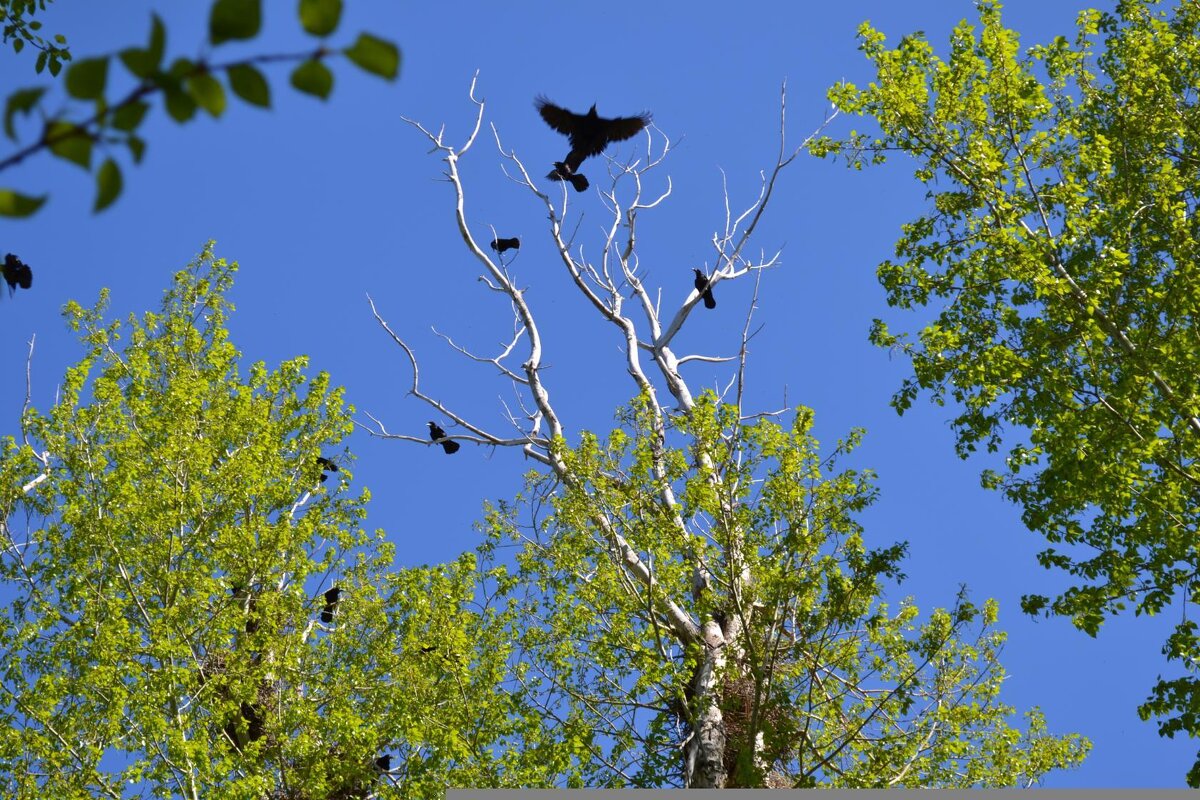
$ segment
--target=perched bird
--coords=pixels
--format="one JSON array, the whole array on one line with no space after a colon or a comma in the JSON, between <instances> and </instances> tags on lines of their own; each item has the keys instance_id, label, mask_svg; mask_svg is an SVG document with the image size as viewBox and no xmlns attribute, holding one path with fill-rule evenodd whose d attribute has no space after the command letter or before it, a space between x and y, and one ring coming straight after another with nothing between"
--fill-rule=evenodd
<instances>
[{"instance_id":1,"label":"perched bird","mask_svg":"<svg viewBox=\"0 0 1200 800\"><path fill-rule=\"evenodd\" d=\"M699 268L693 268L695 275L694 285L697 291L702 293L705 307L711 309L716 308L716 302L709 286L710 281Z\"/></svg>"},{"instance_id":2,"label":"perched bird","mask_svg":"<svg viewBox=\"0 0 1200 800\"><path fill-rule=\"evenodd\" d=\"M320 482L324 483L328 477L328 472L339 472L339 466L331 460L322 456L318 456L316 460L322 471L320 478Z\"/></svg>"},{"instance_id":3,"label":"perched bird","mask_svg":"<svg viewBox=\"0 0 1200 800\"><path fill-rule=\"evenodd\" d=\"M8 285L11 297L18 286L23 289L30 289L32 282L32 272L30 267L22 262L16 255L9 253L5 257L1 270L5 281Z\"/></svg>"},{"instance_id":4,"label":"perched bird","mask_svg":"<svg viewBox=\"0 0 1200 800\"><path fill-rule=\"evenodd\" d=\"M391 768L391 754L385 754L375 760L375 767L382 772L390 772Z\"/></svg>"},{"instance_id":5,"label":"perched bird","mask_svg":"<svg viewBox=\"0 0 1200 800\"><path fill-rule=\"evenodd\" d=\"M582 192L587 190L590 186L589 182L585 176L572 173L565 162L554 162L555 169L548 173L546 177L553 181L561 181L565 180L569 182L577 192Z\"/></svg>"},{"instance_id":6,"label":"perched bird","mask_svg":"<svg viewBox=\"0 0 1200 800\"><path fill-rule=\"evenodd\" d=\"M518 237L511 238L497 238L490 243L490 247L499 253L502 253L509 249L520 249L520 241Z\"/></svg>"},{"instance_id":7,"label":"perched bird","mask_svg":"<svg viewBox=\"0 0 1200 800\"><path fill-rule=\"evenodd\" d=\"M434 421L429 421L428 424L430 432L430 437L433 442L440 444L447 455L457 452L460 448L459 443L448 439L444 431Z\"/></svg>"},{"instance_id":8,"label":"perched bird","mask_svg":"<svg viewBox=\"0 0 1200 800\"><path fill-rule=\"evenodd\" d=\"M333 621L334 611L339 601L340 595L342 591L340 588L335 586L324 593L325 604L320 616L322 623L330 623Z\"/></svg>"},{"instance_id":9,"label":"perched bird","mask_svg":"<svg viewBox=\"0 0 1200 800\"><path fill-rule=\"evenodd\" d=\"M579 168L587 157L600 154L610 143L629 139L645 128L653 117L648 111L632 117L604 118L598 115L594 103L586 114L580 115L551 103L547 98L539 95L535 100L535 106L543 119L552 129L567 136L571 147L570 151L562 162L555 162L555 169L547 177L553 180L569 180L578 192L587 188L586 178L578 174Z\"/></svg>"}]
</instances>

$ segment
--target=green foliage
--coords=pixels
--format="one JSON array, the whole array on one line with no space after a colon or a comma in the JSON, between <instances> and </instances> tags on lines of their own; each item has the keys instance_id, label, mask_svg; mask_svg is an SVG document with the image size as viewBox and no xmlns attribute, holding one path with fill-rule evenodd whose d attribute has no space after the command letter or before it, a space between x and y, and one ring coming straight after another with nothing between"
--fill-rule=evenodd
<instances>
[{"instance_id":1,"label":"green foliage","mask_svg":"<svg viewBox=\"0 0 1200 800\"><path fill-rule=\"evenodd\" d=\"M94 100L103 96L107 78L109 58L89 58L74 63L68 70L65 81L65 88L70 97L81 100Z\"/></svg>"},{"instance_id":2,"label":"green foliage","mask_svg":"<svg viewBox=\"0 0 1200 800\"><path fill-rule=\"evenodd\" d=\"M299 15L301 23L305 31L314 36L323 37L332 33L338 25L342 10L342 0L301 0L299 8Z\"/></svg>"},{"instance_id":3,"label":"green foliage","mask_svg":"<svg viewBox=\"0 0 1200 800\"><path fill-rule=\"evenodd\" d=\"M213 45L219 45L226 41L252 39L259 33L261 26L261 0L215 0L211 9L209 26L210 40Z\"/></svg>"},{"instance_id":4,"label":"green foliage","mask_svg":"<svg viewBox=\"0 0 1200 800\"><path fill-rule=\"evenodd\" d=\"M344 51L346 56L354 63L366 71L392 81L398 76L400 59L399 49L393 44L366 33L361 33L355 43Z\"/></svg>"},{"instance_id":5,"label":"green foliage","mask_svg":"<svg viewBox=\"0 0 1200 800\"><path fill-rule=\"evenodd\" d=\"M240 98L246 102L264 108L270 108L270 90L268 82L261 72L251 65L239 65L228 69L228 76L231 90Z\"/></svg>"},{"instance_id":6,"label":"green foliage","mask_svg":"<svg viewBox=\"0 0 1200 800\"><path fill-rule=\"evenodd\" d=\"M122 186L122 177L120 169L114 160L109 157L102 165L97 174L97 193L93 211L99 211L111 204L120 193Z\"/></svg>"},{"instance_id":7,"label":"green foliage","mask_svg":"<svg viewBox=\"0 0 1200 800\"><path fill-rule=\"evenodd\" d=\"M36 212L46 200L47 196L35 197L26 195L7 189L0 189L0 216L11 217L22 217L29 216Z\"/></svg>"},{"instance_id":8,"label":"green foliage","mask_svg":"<svg viewBox=\"0 0 1200 800\"><path fill-rule=\"evenodd\" d=\"M315 96L321 99L326 99L332 91L333 85L333 76L330 70L319 60L313 59L304 62L295 68L292 73L290 79L292 86L301 92Z\"/></svg>"},{"instance_id":9,"label":"green foliage","mask_svg":"<svg viewBox=\"0 0 1200 800\"><path fill-rule=\"evenodd\" d=\"M182 125L192 120L199 108L216 118L227 109L226 80L233 94L250 104L268 109L272 100L268 78L256 65L280 62L296 62L289 81L297 90L325 99L332 93L334 75L324 61L340 54L363 70L393 81L399 74L400 53L395 44L362 32L351 46L335 49L322 45L307 53L261 54L224 62L175 58L165 70L167 31L161 19L154 13L147 45L119 49L115 58L137 82L125 95L112 95L109 78L110 54L75 61L67 71L63 85L67 98L84 103L83 110L47 101L47 86L17 89L6 98L3 130L10 140L18 143L18 119L37 110L46 120L39 137L0 159L0 172L46 150L91 170L91 148L96 142L128 146L133 163L141 163L146 143L138 134L151 105L146 101L159 94L168 117ZM262 0L214 0L209 15L209 40L214 45L254 39L262 30ZM341 18L342 0L305 0L299 4L299 23L308 34L323 38L334 32ZM0 19L24 26L6 30L5 39L14 34L18 52L28 38L19 38L41 26L37 21L25 19L33 14L35 0L0 0ZM96 182L118 193L93 206L98 212L112 203L123 187L117 163L110 157L103 162L104 175L97 173ZM37 72L48 65L54 77L71 54L47 45L38 56ZM28 216L41 206L8 204L0 213L9 216Z\"/></svg>"},{"instance_id":10,"label":"green foliage","mask_svg":"<svg viewBox=\"0 0 1200 800\"><path fill-rule=\"evenodd\" d=\"M902 412L923 392L939 403L955 400L958 453L1008 448L1006 472L985 472L984 484L1001 490L1022 507L1024 522L1052 543L1038 561L1071 574L1077 584L1055 598L1027 597L1025 610L1063 615L1094 636L1105 618L1131 605L1137 614L1156 615L1174 600L1193 604L1200 595L1200 564L1194 536L1200 515L1200 388L1195 381L1200 295L1197 189L1200 184L1200 113L1193 87L1200 85L1200 5L1121 0L1114 13L1081 12L1076 35L1021 51L1017 33L1002 26L998 2L979 2L979 26L961 22L952 35L945 61L919 36L904 37L893 50L870 24L860 28L861 48L877 69L877 79L864 89L842 83L829 93L840 109L872 118L879 133L817 142L815 153L841 156L854 168L898 150L916 159L916 178L928 188L929 211L904 227L895 255L877 273L896 308L933 307L937 318L911 336L876 320L872 341L910 354L914 370L892 402ZM1143 713L1176 716L1191 736L1200 734L1189 698L1174 682L1161 682ZM1182 683L1193 686L1200 652L1181 627L1164 652L1190 673ZM1177 729L1169 719L1159 730L1169 736ZM1200 781L1200 760L1188 781Z\"/></svg>"},{"instance_id":11,"label":"green foliage","mask_svg":"<svg viewBox=\"0 0 1200 800\"><path fill-rule=\"evenodd\" d=\"M936 609L925 621L909 599L893 607L881 602L883 580L899 578L903 544L871 548L853 516L875 498L870 474L849 470L826 475L860 437L857 432L826 457L811 436L812 413L800 408L789 430L766 418L749 425L708 394L668 433L676 448L659 439L648 404L640 399L621 414L623 425L603 440L585 433L577 447L558 446L569 480L530 475L526 497L488 509L481 555L489 567L488 608L505 608L518 623L509 633L519 658L513 666L532 702L556 721L558 740L574 753L570 779L592 786L680 786L682 746L708 701L722 707L732 786L943 787L1029 785L1051 770L1077 765L1090 745L1078 736L1051 737L1035 708L1023 732L1009 725L1013 710L997 700L1004 673L996 659L1005 637L995 629L995 603L977 609L961 598L951 610ZM673 607L700 624L710 619L739 634L722 646L729 659L719 678L720 696L705 701L690 694L707 645L673 635ZM639 582L627 568L635 561L652 572L653 580ZM515 546L513 567L494 560ZM753 742L762 734L761 763L755 763ZM711 576L702 589L696 582L700 568ZM703 453L715 469L698 467Z\"/></svg>"},{"instance_id":12,"label":"green foliage","mask_svg":"<svg viewBox=\"0 0 1200 800\"><path fill-rule=\"evenodd\" d=\"M55 34L47 38L41 35L42 23L38 20L32 19L38 11L44 11L48 0L0 0L0 25L2 29L0 36L0 43L11 43L15 54L22 53L26 44L39 51L35 65L36 72L40 74L48 64L52 75L57 75L63 63L71 60L66 38L61 34Z\"/></svg>"},{"instance_id":13,"label":"green foliage","mask_svg":"<svg viewBox=\"0 0 1200 800\"><path fill-rule=\"evenodd\" d=\"M546 768L509 747L516 739L538 747L542 722L536 711L498 685L514 653L504 614L472 611L478 577L470 555L440 567L393 570L394 551L381 534L361 530L368 493L352 491L354 477L344 457L338 478L321 484L318 455L335 456L352 427L351 412L324 373L309 377L302 357L270 369L258 362L245 369L225 327L232 308L225 298L236 269L205 251L167 293L161 311L121 323L102 320L103 301L91 310L69 303L65 316L85 347L85 358L67 372L54 408L24 414L22 440L0 439L0 581L11 608L0 619L0 795L16 798L68 797L351 798L441 797L447 785L512 786L548 783ZM319 623L323 590L335 583L344 590L331 623ZM393 754L392 775L380 776L372 764L383 751Z\"/></svg>"}]
</instances>

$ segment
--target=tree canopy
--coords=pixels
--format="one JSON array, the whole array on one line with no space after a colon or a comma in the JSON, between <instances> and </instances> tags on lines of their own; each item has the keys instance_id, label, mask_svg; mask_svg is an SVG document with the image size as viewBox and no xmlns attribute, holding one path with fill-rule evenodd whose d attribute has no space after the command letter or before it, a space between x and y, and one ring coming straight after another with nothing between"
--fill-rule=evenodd
<instances>
[{"instance_id":1,"label":"tree canopy","mask_svg":"<svg viewBox=\"0 0 1200 800\"><path fill-rule=\"evenodd\" d=\"M1173 602L1192 605L1200 598L1200 557L1196 536L1200 499L1200 396L1195 379L1198 295L1197 188L1200 183L1200 116L1195 89L1200 83L1200 4L1121 0L1113 13L1082 11L1076 36L1021 50L1017 32L1002 26L1000 3L982 0L978 27L965 21L955 29L944 61L920 34L903 37L893 49L869 23L860 28L861 47L878 74L866 89L839 83L829 94L839 109L871 118L879 132L816 142L814 152L843 157L855 168L899 151L917 161L916 178L928 188L929 210L905 226L893 259L880 264L878 274L892 307L932 309L936 316L912 335L877 320L871 337L879 346L901 349L912 358L913 372L892 401L901 413L923 392L938 404L953 400L958 453L1006 448L1005 469L985 471L983 480L1022 506L1024 524L1049 540L1039 563L1072 576L1074 585L1054 598L1028 595L1025 610L1063 615L1094 636L1105 618L1131 606L1137 614L1156 615ZM1194 709L1200 686L1195 676L1200 647L1195 624L1184 616L1162 651L1187 674L1159 681L1141 711L1143 717L1165 716L1160 733L1200 733ZM1188 780L1200 786L1200 760Z\"/></svg>"}]
</instances>

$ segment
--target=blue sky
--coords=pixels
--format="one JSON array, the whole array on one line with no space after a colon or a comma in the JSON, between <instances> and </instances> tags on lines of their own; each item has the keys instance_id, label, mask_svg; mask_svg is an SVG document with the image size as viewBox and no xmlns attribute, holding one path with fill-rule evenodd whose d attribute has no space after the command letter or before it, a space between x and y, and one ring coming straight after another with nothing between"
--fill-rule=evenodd
<instances>
[{"instance_id":1,"label":"blue sky","mask_svg":"<svg viewBox=\"0 0 1200 800\"><path fill-rule=\"evenodd\" d=\"M941 53L952 25L976 12L967 0L728 4L702 0L651 4L487 3L350 2L334 41L348 43L362 29L393 39L403 48L402 78L392 85L337 62L333 97L323 103L288 89L286 66L272 71L274 108L266 113L232 100L224 118L176 126L156 106L144 129L149 146L143 166L125 170L126 191L110 211L92 216L92 180L74 165L40 156L0 176L0 184L52 198L32 221L0 221L0 252L16 252L35 269L34 288L0 304L0 433L15 433L25 392L25 342L36 333L32 397L36 406L49 407L61 374L81 354L58 315L68 298L91 304L102 286L111 288L114 315L156 308L171 277L212 237L219 256L240 262L231 335L247 361L278 362L302 353L346 388L349 401L397 431L423 436L430 409L407 396L408 362L372 320L365 293L422 359L422 388L498 430L511 389L490 369L456 357L432 332L431 325L473 349L491 350L512 331L507 306L475 279L481 273L454 228L452 194L425 139L400 119L414 118L461 144L474 117L466 94L472 76L503 139L538 175L565 152L563 139L539 120L531 102L541 92L568 108L618 115L648 110L676 146L664 168L674 181L671 199L641 219L642 263L669 306L687 297L693 266L712 260L710 238L723 223L722 169L736 207L749 203L778 149L779 85L788 80L789 141L797 145L827 114L826 88L838 80L869 81L868 64L856 47L855 28L868 19L890 37L922 29ZM751 348L747 411L802 404L815 408L818 437L829 445L855 425L868 430L853 465L876 470L883 497L863 518L871 544L909 540L908 579L890 596L912 595L923 609L950 605L963 582L975 601L996 597L1008 638L1004 700L1018 709L1041 705L1053 731L1085 733L1096 746L1082 769L1049 777L1047 787L1181 787L1196 746L1162 739L1134 711L1166 664L1158 652L1179 608L1158 619L1116 619L1093 641L1062 620L1029 620L1018 609L1022 593L1054 593L1062 582L1033 561L1044 542L1021 525L1018 509L978 486L983 459L961 462L953 455L950 411L919 402L902 419L887 405L907 366L865 341L872 317L910 328L916 322L886 308L873 268L891 254L900 224L920 214L925 197L904 161L860 173L803 156L785 174L755 240L767 252L783 247L782 266L766 275L757 320L766 324ZM487 242L490 226L524 244L513 265L544 328L550 386L570 437L585 429L604 431L633 391L618 356L618 339L573 292L547 235L544 208L505 178L487 130L462 165L473 232ZM355 482L372 490L370 525L388 531L404 564L444 561L477 544L476 522L485 499L512 498L530 461L468 445L451 459L437 449L354 435ZM167 21L169 58L202 52L208 3L126 2L119 5L57 2L42 17L81 57L144 42L153 8ZM734 351L753 287L745 280L718 286L718 309L694 314L685 330L687 347L705 353ZM1071 31L1082 2L1013 0L1003 15L1028 46ZM226 45L229 55L304 50L292 3L268 3L262 37L248 45ZM578 240L596 252L605 213L594 191L571 199L584 216ZM4 56L0 92L39 83L28 54ZM686 374L694 387L713 386L720 370L693 364ZM830 131L843 134L863 122L840 118Z\"/></svg>"}]
</instances>

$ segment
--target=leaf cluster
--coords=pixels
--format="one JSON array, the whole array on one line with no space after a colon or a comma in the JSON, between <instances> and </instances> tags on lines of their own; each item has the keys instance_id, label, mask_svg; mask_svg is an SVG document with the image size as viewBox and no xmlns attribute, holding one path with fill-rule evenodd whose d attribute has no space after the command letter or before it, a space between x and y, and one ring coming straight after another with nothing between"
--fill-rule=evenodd
<instances>
[{"instance_id":1,"label":"leaf cluster","mask_svg":"<svg viewBox=\"0 0 1200 800\"><path fill-rule=\"evenodd\" d=\"M157 14L152 15L149 38L144 46L129 46L116 53L73 60L62 83L69 102L61 110L53 110L44 102L50 86L16 89L6 98L3 119L4 135L18 144L16 119L37 113L43 118L39 136L0 160L0 172L44 150L94 174L96 188L93 212L107 208L123 191L123 173L114 151L125 148L133 164L141 163L148 143L139 133L154 100L159 99L169 118L182 125L192 120L199 110L219 119L228 107L228 91L247 104L265 109L271 107L271 85L262 67L275 63L294 63L289 82L298 91L325 100L333 90L333 73L325 62L339 54L366 72L394 81L399 73L400 53L394 43L362 31L351 45L338 48L328 46L325 39L336 31L341 18L342 0L301 0L298 15L302 30L322 42L309 52L264 54L221 61L207 57L167 59L167 29ZM262 0L214 0L209 15L208 44L214 49L255 39L262 29ZM23 217L35 213L48 197L0 187L0 216ZM36 66L39 75L46 64L54 77L68 56L43 48ZM120 80L110 68L119 64L128 75ZM103 160L96 166L95 150L103 151Z\"/></svg>"}]
</instances>

